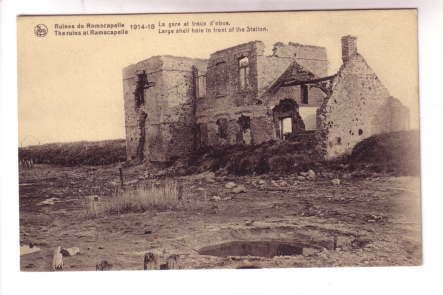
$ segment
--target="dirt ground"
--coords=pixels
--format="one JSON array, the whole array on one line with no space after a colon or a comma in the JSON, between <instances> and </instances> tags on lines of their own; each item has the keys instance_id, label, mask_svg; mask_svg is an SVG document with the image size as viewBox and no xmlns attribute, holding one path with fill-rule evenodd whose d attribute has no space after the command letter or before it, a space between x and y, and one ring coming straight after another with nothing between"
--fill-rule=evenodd
<instances>
[{"instance_id":1,"label":"dirt ground","mask_svg":"<svg viewBox=\"0 0 443 295\"><path fill-rule=\"evenodd\" d=\"M41 248L38 252L21 256L21 271L49 271L53 250L58 247L80 247L80 255L64 258L64 271L95 270L98 263L103 260L109 261L113 270L142 270L145 252L153 252L159 254L162 264L170 254L178 254L178 264L180 269L216 268L322 267L337 266L366 266L421 265L420 185L418 177L396 177L373 174L367 177L340 177L340 184L332 184L331 179L337 176L318 175L314 180L299 180L297 175L278 177L268 175L237 177L214 177L210 179L197 176L180 177L185 191L190 197L190 201L176 210L153 210L137 213L91 217L87 216L85 207L87 196L99 195L101 199L109 197L113 189L119 185L119 174L117 165L98 167L81 166L77 167L58 167L46 165L37 165L31 169L20 169L20 244ZM206 247L234 241L245 242L269 241L294 245L303 248L299 255L266 257L266 255L244 256L234 252L222 256L200 255L199 251ZM134 167L124 169L126 186L137 182L151 181L139 176L141 168ZM244 185L247 192L235 193L224 186L230 181ZM269 245L258 247L269 252ZM40 203L49 199L48 204Z\"/></svg>"}]
</instances>

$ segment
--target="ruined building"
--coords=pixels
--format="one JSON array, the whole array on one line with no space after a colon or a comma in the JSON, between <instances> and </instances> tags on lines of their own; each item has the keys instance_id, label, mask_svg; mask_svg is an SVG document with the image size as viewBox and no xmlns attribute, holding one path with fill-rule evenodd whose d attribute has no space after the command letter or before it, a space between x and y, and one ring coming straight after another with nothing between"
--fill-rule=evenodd
<instances>
[{"instance_id":1,"label":"ruined building","mask_svg":"<svg viewBox=\"0 0 443 295\"><path fill-rule=\"evenodd\" d=\"M409 129L409 111L399 100L391 96L377 76L357 50L356 37L346 35L341 39L343 64L335 75L327 75L328 62L326 48L296 43L276 43L270 56L265 55L263 41L253 41L211 53L208 60L169 56L155 56L123 69L123 76L127 155L129 159L144 159L154 162L166 162L204 146L244 144L257 144L271 140L293 140L299 138L312 138L327 160L350 152L357 142L375 134Z\"/></svg>"}]
</instances>

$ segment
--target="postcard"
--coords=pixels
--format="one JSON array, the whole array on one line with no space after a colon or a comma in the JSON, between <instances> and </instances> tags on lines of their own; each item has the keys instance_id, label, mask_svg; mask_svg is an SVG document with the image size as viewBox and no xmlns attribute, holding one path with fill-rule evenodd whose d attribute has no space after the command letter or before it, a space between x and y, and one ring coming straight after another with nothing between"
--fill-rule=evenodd
<instances>
[{"instance_id":1,"label":"postcard","mask_svg":"<svg viewBox=\"0 0 443 295\"><path fill-rule=\"evenodd\" d=\"M362 266L416 266L422 263L420 179L417 12L414 8L385 10L354 10L110 15L17 16L18 64L20 244L20 271L69 271L284 268Z\"/></svg>"}]
</instances>

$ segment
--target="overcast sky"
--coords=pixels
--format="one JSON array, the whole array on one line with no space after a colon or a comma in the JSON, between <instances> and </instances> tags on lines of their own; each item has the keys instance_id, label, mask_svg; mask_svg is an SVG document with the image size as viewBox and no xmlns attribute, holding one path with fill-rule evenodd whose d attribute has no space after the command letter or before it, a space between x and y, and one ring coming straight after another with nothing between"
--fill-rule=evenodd
<instances>
[{"instance_id":1,"label":"overcast sky","mask_svg":"<svg viewBox=\"0 0 443 295\"><path fill-rule=\"evenodd\" d=\"M18 20L19 138L21 145L55 142L125 138L122 84L122 68L154 55L172 55L207 58L211 52L252 40L263 40L266 46L267 54L271 54L272 45L278 41L286 43L290 41L326 47L329 61L328 74L334 74L341 64L341 36L350 34L358 37L358 51L363 55L393 96L399 98L411 111L411 127L418 128L418 78L416 14L414 10L347 11L305 12L206 14L107 16L22 17ZM228 21L235 26L267 26L268 32L234 33L209 33L170 35L158 33L158 22L182 22L187 21L206 21L217 20ZM76 25L89 23L124 23L127 29L132 24L155 24L156 30L130 31L128 35L112 36L92 36L58 37L54 35L54 24ZM37 38L34 34L35 24L44 24L50 29L47 37Z\"/></svg>"}]
</instances>

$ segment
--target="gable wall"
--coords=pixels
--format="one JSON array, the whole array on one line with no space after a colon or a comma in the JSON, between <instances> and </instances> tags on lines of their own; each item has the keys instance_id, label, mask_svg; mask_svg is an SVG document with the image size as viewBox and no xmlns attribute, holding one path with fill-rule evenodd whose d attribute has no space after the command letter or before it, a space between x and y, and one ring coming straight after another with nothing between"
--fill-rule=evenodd
<instances>
[{"instance_id":1,"label":"gable wall","mask_svg":"<svg viewBox=\"0 0 443 295\"><path fill-rule=\"evenodd\" d=\"M318 123L322 129L327 130L327 157L332 158L351 152L356 143L372 135L392 131L393 124L389 118L396 107L392 107L389 103L390 95L388 91L373 71L368 65L361 55L355 54L343 65L333 83L333 93L320 108L318 115ZM404 112L399 119L404 120Z\"/></svg>"}]
</instances>

